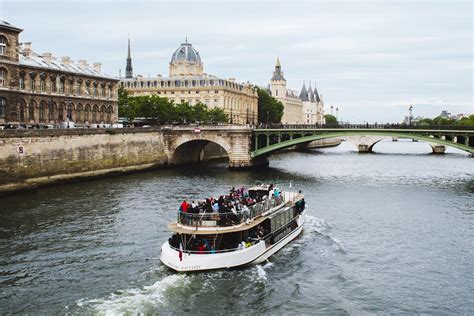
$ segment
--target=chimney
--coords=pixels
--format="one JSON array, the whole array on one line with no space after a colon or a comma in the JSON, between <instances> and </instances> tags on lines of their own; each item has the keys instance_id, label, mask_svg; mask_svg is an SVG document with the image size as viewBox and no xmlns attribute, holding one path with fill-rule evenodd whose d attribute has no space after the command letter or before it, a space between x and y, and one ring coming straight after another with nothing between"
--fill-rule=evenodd
<instances>
[{"instance_id":1,"label":"chimney","mask_svg":"<svg viewBox=\"0 0 474 316\"><path fill-rule=\"evenodd\" d=\"M52 62L52 53L48 52L44 52L46 53L43 53L43 58L48 64Z\"/></svg>"},{"instance_id":2,"label":"chimney","mask_svg":"<svg viewBox=\"0 0 474 316\"><path fill-rule=\"evenodd\" d=\"M87 66L87 62L86 60L82 60L82 59L78 61L79 63L79 67L82 68L86 68Z\"/></svg>"},{"instance_id":3,"label":"chimney","mask_svg":"<svg viewBox=\"0 0 474 316\"><path fill-rule=\"evenodd\" d=\"M94 63L93 66L94 70L98 72L101 72L101 63Z\"/></svg>"},{"instance_id":4,"label":"chimney","mask_svg":"<svg viewBox=\"0 0 474 316\"><path fill-rule=\"evenodd\" d=\"M32 43L30 42L24 42L22 46L23 46L23 50L27 57L30 57L32 52Z\"/></svg>"},{"instance_id":5,"label":"chimney","mask_svg":"<svg viewBox=\"0 0 474 316\"><path fill-rule=\"evenodd\" d=\"M70 57L66 56L62 57L61 58L61 63L67 66L69 66L70 62Z\"/></svg>"}]
</instances>

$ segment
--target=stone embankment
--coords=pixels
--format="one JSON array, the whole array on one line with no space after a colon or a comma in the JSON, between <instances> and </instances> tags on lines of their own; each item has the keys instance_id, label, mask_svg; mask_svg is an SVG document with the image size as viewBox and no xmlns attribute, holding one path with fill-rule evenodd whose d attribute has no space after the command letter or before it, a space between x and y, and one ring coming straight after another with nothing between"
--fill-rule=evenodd
<instances>
[{"instance_id":1,"label":"stone embankment","mask_svg":"<svg viewBox=\"0 0 474 316\"><path fill-rule=\"evenodd\" d=\"M69 130L7 130L0 132L0 193L32 188L41 185L73 179L85 178L162 166L167 165L168 159L165 149L163 133L158 129L125 129L118 132L114 130L92 129L74 129Z\"/></svg>"}]
</instances>

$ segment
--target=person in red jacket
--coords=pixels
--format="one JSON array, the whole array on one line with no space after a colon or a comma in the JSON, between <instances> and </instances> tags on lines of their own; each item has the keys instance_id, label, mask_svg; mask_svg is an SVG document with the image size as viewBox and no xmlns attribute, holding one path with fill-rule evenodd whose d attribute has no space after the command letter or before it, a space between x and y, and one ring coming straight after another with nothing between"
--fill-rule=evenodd
<instances>
[{"instance_id":1,"label":"person in red jacket","mask_svg":"<svg viewBox=\"0 0 474 316\"><path fill-rule=\"evenodd\" d=\"M180 211L186 213L188 212L189 205L186 200L184 200L181 205L180 207Z\"/></svg>"}]
</instances>

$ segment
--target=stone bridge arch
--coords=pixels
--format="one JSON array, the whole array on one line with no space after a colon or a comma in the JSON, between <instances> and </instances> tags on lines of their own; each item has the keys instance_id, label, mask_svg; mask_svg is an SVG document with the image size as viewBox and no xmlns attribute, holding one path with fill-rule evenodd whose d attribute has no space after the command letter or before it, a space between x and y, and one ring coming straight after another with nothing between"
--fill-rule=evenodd
<instances>
[{"instance_id":1,"label":"stone bridge arch","mask_svg":"<svg viewBox=\"0 0 474 316\"><path fill-rule=\"evenodd\" d=\"M191 137L188 135L182 135L177 139L170 144L172 149L169 154L169 161L171 165L178 165L199 162L202 160L202 153L205 147L210 144L214 144L222 148L230 159L231 151L232 153L231 145L224 138L215 136L200 137L198 135Z\"/></svg>"}]
</instances>

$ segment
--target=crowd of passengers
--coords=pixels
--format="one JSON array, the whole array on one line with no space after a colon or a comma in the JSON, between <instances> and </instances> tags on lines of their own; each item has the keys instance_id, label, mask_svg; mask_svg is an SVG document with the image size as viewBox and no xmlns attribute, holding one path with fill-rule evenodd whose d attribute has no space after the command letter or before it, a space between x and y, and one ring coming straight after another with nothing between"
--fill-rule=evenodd
<instances>
[{"instance_id":1,"label":"crowd of passengers","mask_svg":"<svg viewBox=\"0 0 474 316\"><path fill-rule=\"evenodd\" d=\"M238 240L237 235L219 240L217 245L214 238L206 236L202 236L196 235L185 241L181 240L179 234L173 234L168 241L171 246L179 250L180 245L185 250L197 253L218 253L224 251L241 250L252 246L262 240L269 234L269 230L265 229L263 225L258 225L258 226L249 231L248 237L243 240ZM185 243L185 246L182 244Z\"/></svg>"},{"instance_id":2,"label":"crowd of passengers","mask_svg":"<svg viewBox=\"0 0 474 316\"><path fill-rule=\"evenodd\" d=\"M179 209L182 215L181 218L185 224L189 224L191 220L191 216L186 216L186 214L197 214L210 213L220 214L219 219L219 225L226 225L238 222L249 217L250 213L249 207L270 197L276 199L278 204L281 200L281 191L271 184L268 189L268 194L256 194L252 197L250 196L248 191L243 187L237 189L233 186L228 195L222 195L217 198L213 196L202 201L188 203L185 199L181 204Z\"/></svg>"}]
</instances>

